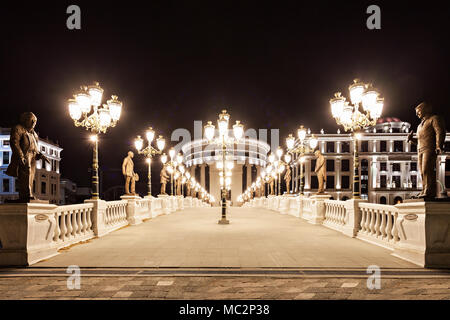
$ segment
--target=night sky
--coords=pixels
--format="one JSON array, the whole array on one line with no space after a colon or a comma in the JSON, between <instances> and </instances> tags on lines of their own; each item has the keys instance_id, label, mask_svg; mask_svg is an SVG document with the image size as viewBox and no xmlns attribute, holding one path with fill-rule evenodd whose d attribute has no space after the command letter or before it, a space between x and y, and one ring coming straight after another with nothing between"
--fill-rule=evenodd
<instances>
[{"instance_id":1,"label":"night sky","mask_svg":"<svg viewBox=\"0 0 450 320\"><path fill-rule=\"evenodd\" d=\"M431 101L436 111L442 113L449 125L449 37L450 6L448 2L422 1L308 1L301 5L298 1L213 1L104 1L45 1L1 3L1 127L11 127L22 111L33 111L38 117L37 130L41 137L48 137L63 146L62 177L72 179L80 185L89 185L90 177L88 171L92 155L87 131L74 126L68 113L66 101L83 84L90 84L96 79L105 90L104 98L116 93L124 104L122 116L117 126L100 137L100 166L108 177L104 180L103 189L122 182L119 168L137 133L143 135L146 127L150 126L168 139L175 128L193 129L193 120L216 120L221 109L227 107L233 120L241 120L247 128L280 129L281 141L301 124L317 133L321 128L334 133L338 128L331 114L328 101L337 90L348 96L348 86L355 77L374 84L385 98L384 116L393 116L412 123L414 130L418 123L413 108L424 99ZM81 30L67 30L66 25L66 9L71 3L81 6ZM366 26L366 9L372 3L381 7L381 30L368 30ZM141 174L145 175L144 158L135 157L135 164ZM159 185L159 167L154 166L154 189ZM140 190L145 190L146 176L142 178Z\"/></svg>"}]
</instances>

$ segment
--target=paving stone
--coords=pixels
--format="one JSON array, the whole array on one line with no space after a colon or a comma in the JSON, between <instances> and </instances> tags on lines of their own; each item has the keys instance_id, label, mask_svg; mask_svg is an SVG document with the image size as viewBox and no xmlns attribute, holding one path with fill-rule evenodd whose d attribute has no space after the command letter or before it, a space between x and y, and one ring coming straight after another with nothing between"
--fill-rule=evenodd
<instances>
[{"instance_id":1,"label":"paving stone","mask_svg":"<svg viewBox=\"0 0 450 320\"><path fill-rule=\"evenodd\" d=\"M309 300L315 297L315 293L301 293L297 295L294 298L294 299Z\"/></svg>"},{"instance_id":2,"label":"paving stone","mask_svg":"<svg viewBox=\"0 0 450 320\"><path fill-rule=\"evenodd\" d=\"M130 297L133 293L134 292L128 291L118 291L120 292L116 292L113 296L113 298L126 298Z\"/></svg>"}]
</instances>

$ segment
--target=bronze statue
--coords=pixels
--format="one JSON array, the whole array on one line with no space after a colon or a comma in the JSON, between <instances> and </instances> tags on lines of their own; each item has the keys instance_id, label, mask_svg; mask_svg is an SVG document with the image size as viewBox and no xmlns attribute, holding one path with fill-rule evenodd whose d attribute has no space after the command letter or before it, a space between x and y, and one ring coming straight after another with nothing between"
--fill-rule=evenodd
<instances>
[{"instance_id":1,"label":"bronze statue","mask_svg":"<svg viewBox=\"0 0 450 320\"><path fill-rule=\"evenodd\" d=\"M161 170L160 175L160 179L161 187L160 194L164 195L168 194L166 192L166 186L169 179L169 176L167 172L166 165L163 165L163 167Z\"/></svg>"},{"instance_id":2,"label":"bronze statue","mask_svg":"<svg viewBox=\"0 0 450 320\"><path fill-rule=\"evenodd\" d=\"M181 186L182 176L183 175L179 174L177 179L175 181L176 191L176 195L179 196L181 195Z\"/></svg>"},{"instance_id":3,"label":"bronze statue","mask_svg":"<svg viewBox=\"0 0 450 320\"><path fill-rule=\"evenodd\" d=\"M275 178L272 176L271 175L269 180L270 188L270 195L275 195L274 188L274 184Z\"/></svg>"},{"instance_id":4,"label":"bronze statue","mask_svg":"<svg viewBox=\"0 0 450 320\"><path fill-rule=\"evenodd\" d=\"M316 150L315 153L316 159L316 163L315 172L317 176L319 186L318 187L318 194L324 193L325 188L326 176L326 164L324 156L321 154L320 150Z\"/></svg>"},{"instance_id":5,"label":"bronze statue","mask_svg":"<svg viewBox=\"0 0 450 320\"><path fill-rule=\"evenodd\" d=\"M289 165L287 165L286 174L285 172L284 178L286 185L287 194L288 193L290 193L290 188L291 174L291 170Z\"/></svg>"},{"instance_id":6,"label":"bronze statue","mask_svg":"<svg viewBox=\"0 0 450 320\"><path fill-rule=\"evenodd\" d=\"M189 178L186 183L186 189L187 187L186 194L188 196L192 195L191 194L191 184Z\"/></svg>"},{"instance_id":7,"label":"bronze statue","mask_svg":"<svg viewBox=\"0 0 450 320\"><path fill-rule=\"evenodd\" d=\"M20 115L19 123L11 129L10 138L10 146L12 150L11 162L6 170L6 174L13 177L16 177L19 191L19 202L23 203L27 203L33 200L38 200L33 194L32 190L36 167L36 160L42 160L49 163L51 162L38 150L38 137L34 130L34 128L37 122L37 117L31 112L25 112Z\"/></svg>"},{"instance_id":8,"label":"bronze statue","mask_svg":"<svg viewBox=\"0 0 450 320\"><path fill-rule=\"evenodd\" d=\"M128 195L135 195L135 183L138 179L137 175L134 171L134 164L132 158L134 157L134 153L131 151L129 151L127 157L124 158L122 166L122 171L125 178L125 194Z\"/></svg>"},{"instance_id":9,"label":"bronze statue","mask_svg":"<svg viewBox=\"0 0 450 320\"><path fill-rule=\"evenodd\" d=\"M437 115L433 114L432 107L429 103L422 102L415 108L417 116L421 119L421 123L417 128L417 138L413 138L414 132L412 131L408 136L408 142L418 145L417 149L418 155L418 164L422 179L422 190L415 198L435 199L436 195L436 174L435 172L437 155L441 154L444 147L445 138L446 134L445 125L443 118Z\"/></svg>"}]
</instances>

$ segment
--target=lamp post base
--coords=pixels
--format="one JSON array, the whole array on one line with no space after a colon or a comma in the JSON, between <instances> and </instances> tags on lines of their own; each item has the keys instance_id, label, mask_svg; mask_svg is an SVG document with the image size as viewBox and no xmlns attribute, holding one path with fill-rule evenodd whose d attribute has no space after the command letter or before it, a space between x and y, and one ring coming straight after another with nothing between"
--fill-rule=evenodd
<instances>
[{"instance_id":1,"label":"lamp post base","mask_svg":"<svg viewBox=\"0 0 450 320\"><path fill-rule=\"evenodd\" d=\"M229 220L228 220L224 218L223 218L217 222L219 223L217 224L229 224Z\"/></svg>"}]
</instances>

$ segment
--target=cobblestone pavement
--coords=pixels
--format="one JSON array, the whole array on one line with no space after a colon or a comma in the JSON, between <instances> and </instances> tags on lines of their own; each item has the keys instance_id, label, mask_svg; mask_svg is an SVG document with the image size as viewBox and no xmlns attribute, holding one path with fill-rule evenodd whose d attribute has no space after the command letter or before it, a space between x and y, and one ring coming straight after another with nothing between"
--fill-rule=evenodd
<instances>
[{"instance_id":1,"label":"cobblestone pavement","mask_svg":"<svg viewBox=\"0 0 450 320\"><path fill-rule=\"evenodd\" d=\"M67 286L68 275L56 274L44 276L31 275L23 272L6 274L3 270L0 274L0 299L49 299L53 300L66 299L102 300L117 299L170 299L207 300L251 299L284 300L298 299L305 300L328 299L387 300L450 300L450 275L426 273L420 275L394 274L381 277L381 289L368 290L367 285L367 275L352 273L346 276L338 275L334 272L323 272L322 276L305 274L301 276L257 273L251 276L247 274L241 275L216 274L208 275L174 275L170 276L150 275L119 275L115 274L87 275L81 277L80 284L80 289L69 290Z\"/></svg>"}]
</instances>

